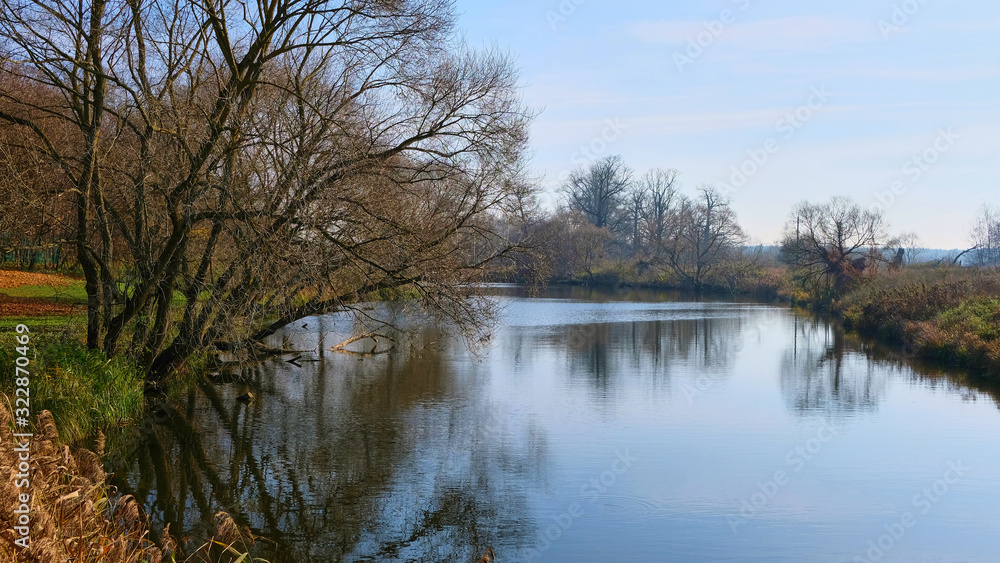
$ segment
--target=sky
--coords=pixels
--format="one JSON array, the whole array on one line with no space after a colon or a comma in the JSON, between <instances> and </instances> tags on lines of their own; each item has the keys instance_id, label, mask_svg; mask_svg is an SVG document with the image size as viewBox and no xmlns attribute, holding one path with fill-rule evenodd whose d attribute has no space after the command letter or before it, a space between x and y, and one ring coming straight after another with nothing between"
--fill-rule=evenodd
<instances>
[{"instance_id":1,"label":"sky","mask_svg":"<svg viewBox=\"0 0 1000 563\"><path fill-rule=\"evenodd\" d=\"M532 169L543 189L543 203L552 208L559 202L558 188L568 171L604 156L620 154L638 176L653 168L676 168L687 194L708 183L727 192L744 228L757 243L775 243L793 205L804 200L820 202L839 194L885 212L895 233L916 233L924 247L965 249L972 219L984 203L1000 204L1000 4L994 0L844 0L833 3L782 0L727 0L676 2L645 0L529 0L489 1L457 0L458 26L470 46L509 49L521 71L525 104L540 112L532 127Z\"/></svg>"}]
</instances>

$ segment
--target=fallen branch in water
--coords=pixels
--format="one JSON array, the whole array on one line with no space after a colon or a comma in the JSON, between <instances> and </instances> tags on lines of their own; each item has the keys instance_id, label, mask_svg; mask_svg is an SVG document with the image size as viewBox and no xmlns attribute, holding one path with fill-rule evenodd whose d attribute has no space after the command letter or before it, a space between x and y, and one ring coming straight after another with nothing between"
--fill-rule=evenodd
<instances>
[{"instance_id":1,"label":"fallen branch in water","mask_svg":"<svg viewBox=\"0 0 1000 563\"><path fill-rule=\"evenodd\" d=\"M381 351L376 352L379 342L378 338L382 338L395 344L395 339L377 331L372 331L360 335L349 338L328 349L331 351L348 354L365 356L390 352L393 346ZM346 349L347 346L351 344L369 338L376 342L372 349L368 352L355 351Z\"/></svg>"}]
</instances>

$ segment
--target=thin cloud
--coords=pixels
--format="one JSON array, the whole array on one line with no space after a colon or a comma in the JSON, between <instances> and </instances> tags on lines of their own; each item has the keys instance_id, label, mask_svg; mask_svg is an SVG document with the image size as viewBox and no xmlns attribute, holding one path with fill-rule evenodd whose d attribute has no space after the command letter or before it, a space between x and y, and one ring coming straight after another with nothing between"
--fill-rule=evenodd
<instances>
[{"instance_id":1,"label":"thin cloud","mask_svg":"<svg viewBox=\"0 0 1000 563\"><path fill-rule=\"evenodd\" d=\"M865 68L854 70L846 70L841 72L841 76L866 76L900 80L941 82L942 81L961 81L994 78L1000 76L1000 65L983 64L978 65L954 68L923 69L883 68Z\"/></svg>"},{"instance_id":2,"label":"thin cloud","mask_svg":"<svg viewBox=\"0 0 1000 563\"><path fill-rule=\"evenodd\" d=\"M809 52L828 49L837 45L862 43L881 39L872 23L858 19L810 16L795 16L742 23L738 22L723 27L717 38L713 34L711 44L729 45L745 52ZM628 25L631 35L644 43L674 45L679 47L688 45L690 41L698 39L699 34L712 33L703 21L639 21Z\"/></svg>"},{"instance_id":3,"label":"thin cloud","mask_svg":"<svg viewBox=\"0 0 1000 563\"><path fill-rule=\"evenodd\" d=\"M933 30L950 31L970 32L993 31L1000 29L1000 18L989 19L949 22L934 24L925 27Z\"/></svg>"}]
</instances>

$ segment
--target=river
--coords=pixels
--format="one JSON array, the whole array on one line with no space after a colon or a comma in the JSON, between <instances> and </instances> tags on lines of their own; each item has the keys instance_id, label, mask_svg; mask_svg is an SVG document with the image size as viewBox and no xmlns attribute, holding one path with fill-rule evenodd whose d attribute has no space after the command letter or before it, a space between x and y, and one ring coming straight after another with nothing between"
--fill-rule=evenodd
<instances>
[{"instance_id":1,"label":"river","mask_svg":"<svg viewBox=\"0 0 1000 563\"><path fill-rule=\"evenodd\" d=\"M156 413L112 465L115 484L146 507L157 530L169 523L176 537L204 538L215 511L227 510L260 537L253 553L271 562L410 561L473 562L491 545L500 561L576 562L652 561L703 562L1000 562L1000 393L934 366L923 365L843 333L827 321L782 306L730 301L698 301L655 292L608 292L554 287L532 298L513 288L496 290L503 314L489 345L471 350L463 339L427 328L383 355L317 352L338 342L352 328L339 316L305 319L275 339L312 351L292 364L277 359L242 371L243 382L196 386ZM248 406L236 398L247 389L256 396Z\"/></svg>"}]
</instances>

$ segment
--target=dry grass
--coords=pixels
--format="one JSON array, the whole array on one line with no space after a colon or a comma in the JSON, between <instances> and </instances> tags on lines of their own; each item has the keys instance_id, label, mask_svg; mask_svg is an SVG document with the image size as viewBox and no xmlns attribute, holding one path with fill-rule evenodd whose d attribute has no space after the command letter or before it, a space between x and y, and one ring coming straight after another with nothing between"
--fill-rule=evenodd
<instances>
[{"instance_id":1,"label":"dry grass","mask_svg":"<svg viewBox=\"0 0 1000 563\"><path fill-rule=\"evenodd\" d=\"M845 295L835 303L834 309L844 320L846 326L861 333L888 339L903 344L914 354L969 368L982 373L1000 374L1000 271L992 269L926 267L909 269L881 276Z\"/></svg>"},{"instance_id":2,"label":"dry grass","mask_svg":"<svg viewBox=\"0 0 1000 563\"><path fill-rule=\"evenodd\" d=\"M0 560L30 563L99 562L160 562L169 551L169 545L157 546L147 539L147 525L140 508L132 496L115 497L111 488L105 485L105 474L96 453L81 449L74 454L60 440L51 413L44 411L37 418L35 436L31 444L31 510L30 549L24 551L13 543L17 536L12 528L18 494L26 490L15 488L16 456L10 445L14 443L10 407L5 401L0 407L0 429L4 445L0 452L0 475L5 476L0 486L0 519L5 523L0 533Z\"/></svg>"},{"instance_id":3,"label":"dry grass","mask_svg":"<svg viewBox=\"0 0 1000 563\"><path fill-rule=\"evenodd\" d=\"M15 487L17 457L13 450L14 438L9 398L0 394L0 438L3 444L0 448L0 548L0 561L22 563L157 563L175 560L176 545L166 529L159 544L154 544L148 537L148 521L134 497L118 495L105 481L106 477L98 454L84 449L73 452L61 442L51 413L44 411L38 416L31 446L30 549L24 550L15 545L14 514L18 494L26 491ZM254 561L245 553L254 538L248 529L239 527L227 513L218 513L216 517L216 536L185 560L191 562Z\"/></svg>"}]
</instances>

